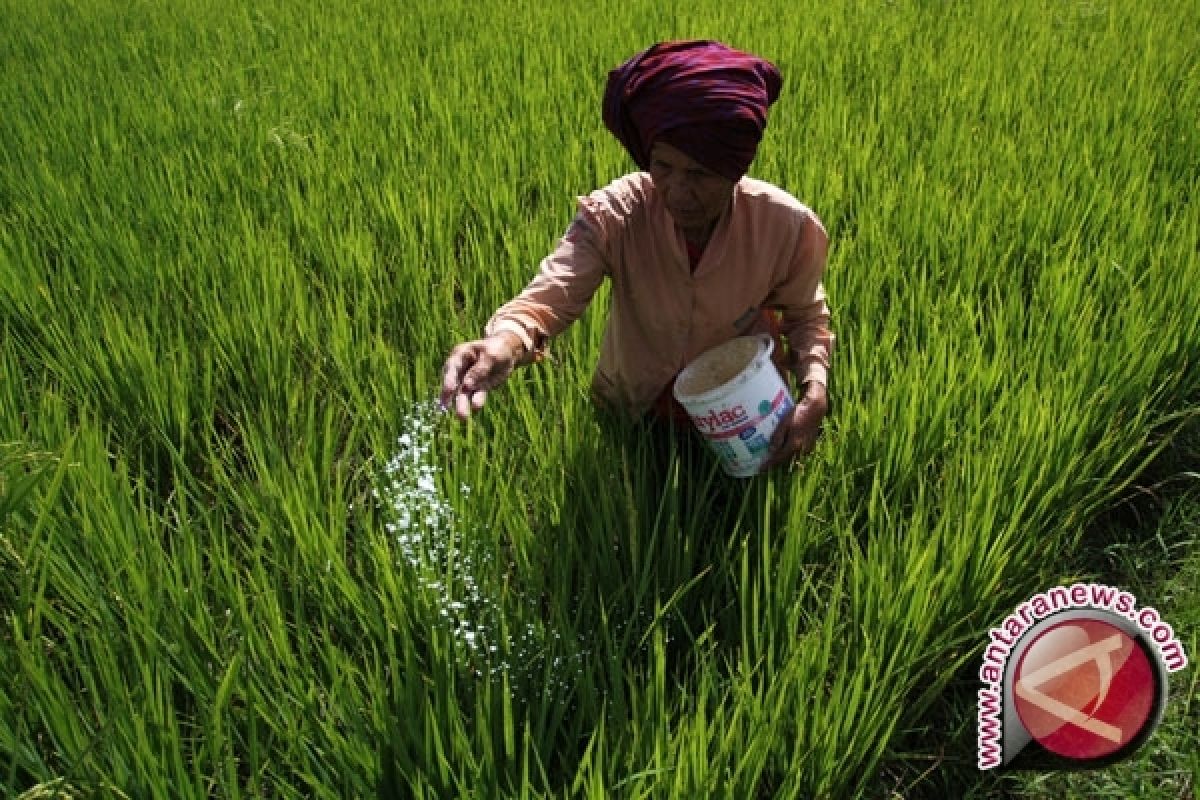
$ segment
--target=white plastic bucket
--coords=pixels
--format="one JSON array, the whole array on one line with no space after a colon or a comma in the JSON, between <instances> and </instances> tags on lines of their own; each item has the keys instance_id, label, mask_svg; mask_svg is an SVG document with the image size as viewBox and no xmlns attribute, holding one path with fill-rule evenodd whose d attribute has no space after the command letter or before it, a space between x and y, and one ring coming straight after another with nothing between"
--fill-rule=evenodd
<instances>
[{"instance_id":1,"label":"white plastic bucket","mask_svg":"<svg viewBox=\"0 0 1200 800\"><path fill-rule=\"evenodd\" d=\"M735 338L700 355L679 374L674 385L674 396L687 411L695 426L718 456L726 473L735 477L748 477L758 473L768 454L769 442L780 420L790 413L794 405L786 385L770 357L775 342L768 334Z\"/></svg>"}]
</instances>

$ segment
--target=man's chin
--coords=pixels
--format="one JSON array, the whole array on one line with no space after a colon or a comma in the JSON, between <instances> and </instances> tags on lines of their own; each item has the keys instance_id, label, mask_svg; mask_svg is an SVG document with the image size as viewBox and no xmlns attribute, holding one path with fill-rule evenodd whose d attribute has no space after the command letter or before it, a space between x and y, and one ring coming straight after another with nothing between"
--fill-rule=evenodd
<instances>
[{"instance_id":1,"label":"man's chin","mask_svg":"<svg viewBox=\"0 0 1200 800\"><path fill-rule=\"evenodd\" d=\"M686 231L702 230L707 228L707 221L703 214L683 214L671 212L671 216L677 227Z\"/></svg>"}]
</instances>

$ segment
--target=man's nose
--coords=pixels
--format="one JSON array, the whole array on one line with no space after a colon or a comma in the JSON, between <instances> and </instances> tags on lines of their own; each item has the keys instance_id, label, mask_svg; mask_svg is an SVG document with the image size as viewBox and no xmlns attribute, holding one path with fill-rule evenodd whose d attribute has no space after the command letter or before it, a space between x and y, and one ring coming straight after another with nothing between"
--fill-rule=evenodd
<instances>
[{"instance_id":1,"label":"man's nose","mask_svg":"<svg viewBox=\"0 0 1200 800\"><path fill-rule=\"evenodd\" d=\"M694 198L694 188L693 181L686 173L676 172L671 175L668 179L668 188L671 193L691 199Z\"/></svg>"}]
</instances>

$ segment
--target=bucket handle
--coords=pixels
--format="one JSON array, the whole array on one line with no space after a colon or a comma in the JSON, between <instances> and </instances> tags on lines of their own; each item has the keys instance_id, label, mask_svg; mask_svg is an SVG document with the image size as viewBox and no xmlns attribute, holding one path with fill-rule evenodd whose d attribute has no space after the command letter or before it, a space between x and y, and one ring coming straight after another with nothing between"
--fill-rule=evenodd
<instances>
[{"instance_id":1,"label":"bucket handle","mask_svg":"<svg viewBox=\"0 0 1200 800\"><path fill-rule=\"evenodd\" d=\"M775 347L775 341L771 334L763 332L756 335L760 342L760 346L759 351L755 358L755 363L759 364L763 358L769 359Z\"/></svg>"}]
</instances>

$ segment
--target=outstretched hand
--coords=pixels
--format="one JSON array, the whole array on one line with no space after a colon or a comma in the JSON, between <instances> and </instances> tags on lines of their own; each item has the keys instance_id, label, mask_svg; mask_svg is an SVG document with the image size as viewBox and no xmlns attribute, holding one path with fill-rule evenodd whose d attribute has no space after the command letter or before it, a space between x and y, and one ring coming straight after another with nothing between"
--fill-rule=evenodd
<instances>
[{"instance_id":1,"label":"outstretched hand","mask_svg":"<svg viewBox=\"0 0 1200 800\"><path fill-rule=\"evenodd\" d=\"M790 415L782 420L773 435L769 448L769 455L762 468L762 472L790 462L797 457L811 452L820 434L822 422L828 411L828 401L826 389L822 384L810 382L804 396L795 406Z\"/></svg>"},{"instance_id":2,"label":"outstretched hand","mask_svg":"<svg viewBox=\"0 0 1200 800\"><path fill-rule=\"evenodd\" d=\"M459 419L467 420L472 412L481 410L484 405L488 392L503 383L519 363L524 353L524 346L516 336L510 333L503 332L490 337L460 344L451 351L443 370L443 380L439 399L443 408L453 408Z\"/></svg>"}]
</instances>

